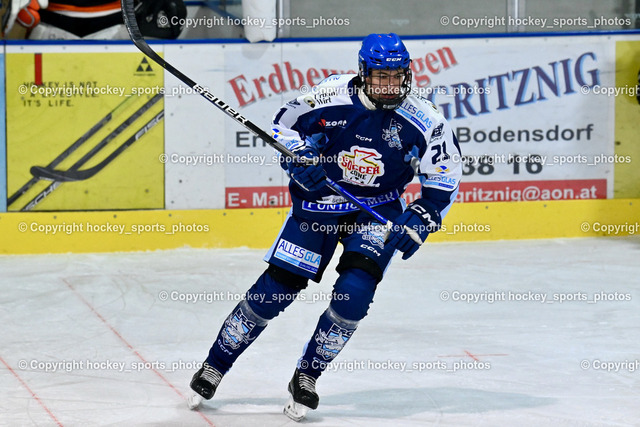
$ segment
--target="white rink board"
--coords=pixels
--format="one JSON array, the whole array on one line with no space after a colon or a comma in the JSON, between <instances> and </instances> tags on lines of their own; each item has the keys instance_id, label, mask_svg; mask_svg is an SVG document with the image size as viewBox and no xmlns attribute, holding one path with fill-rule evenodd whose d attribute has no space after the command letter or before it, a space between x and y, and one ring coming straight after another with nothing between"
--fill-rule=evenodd
<instances>
[{"instance_id":1,"label":"white rink board","mask_svg":"<svg viewBox=\"0 0 640 427\"><path fill-rule=\"evenodd\" d=\"M166 121L165 128L165 209L194 209L223 207L219 204L224 198L224 164L188 163L186 157L212 156L224 153L227 130L231 120L179 80L169 73L165 72L166 91L165 100ZM221 93L224 87L225 55L219 54L220 46L195 44L191 45L180 45L168 44L164 46L165 59L199 84L207 88L213 93Z\"/></svg>"}]
</instances>

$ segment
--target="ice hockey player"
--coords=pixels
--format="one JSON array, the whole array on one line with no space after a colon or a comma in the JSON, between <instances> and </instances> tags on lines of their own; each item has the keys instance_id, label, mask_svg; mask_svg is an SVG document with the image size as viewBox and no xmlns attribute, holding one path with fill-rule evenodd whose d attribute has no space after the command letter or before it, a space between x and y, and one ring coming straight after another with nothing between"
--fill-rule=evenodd
<instances>
[{"instance_id":1,"label":"ice hockey player","mask_svg":"<svg viewBox=\"0 0 640 427\"><path fill-rule=\"evenodd\" d=\"M121 13L120 0L11 0L11 10L3 31L8 34L13 26L14 22L18 23L24 34L20 38L43 40L48 39L98 39L102 40L129 39L129 35L124 25ZM183 0L135 0L136 18L143 36L167 39L176 39L182 30L181 19L186 18L186 7Z\"/></svg>"},{"instance_id":2,"label":"ice hockey player","mask_svg":"<svg viewBox=\"0 0 640 427\"><path fill-rule=\"evenodd\" d=\"M298 154L293 162L281 162L291 179L289 186L293 206L277 238L265 257L268 267L225 320L201 369L192 377L191 388L196 392L188 402L192 408L213 396L222 378L240 355L259 335L271 320L284 310L307 285L309 280L319 282L339 242L344 246L337 266L338 278L333 287L333 297L304 348L288 388L290 396L283 412L297 422L320 403L315 388L316 381L326 367L341 351L367 313L378 284L382 279L394 253L400 251L406 260L415 253L431 232L437 231L456 196L461 175L460 148L450 126L438 109L426 99L411 93L410 55L397 34L371 34L364 39L358 56L359 70L358 75L337 75L326 78L314 90L287 103L275 115L272 122L273 137ZM325 187L325 177L331 178L395 224L386 238L386 228ZM401 196L416 172L422 184L421 197L406 206ZM414 229L420 237L411 237L406 228ZM318 159L314 163L303 159Z\"/></svg>"}]
</instances>

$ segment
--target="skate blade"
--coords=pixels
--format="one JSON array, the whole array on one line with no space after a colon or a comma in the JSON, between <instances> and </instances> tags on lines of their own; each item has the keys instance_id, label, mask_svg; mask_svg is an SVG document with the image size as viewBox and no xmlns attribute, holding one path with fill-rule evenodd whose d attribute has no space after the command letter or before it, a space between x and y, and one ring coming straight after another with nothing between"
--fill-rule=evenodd
<instances>
[{"instance_id":1,"label":"skate blade","mask_svg":"<svg viewBox=\"0 0 640 427\"><path fill-rule=\"evenodd\" d=\"M188 398L187 401L189 409L194 410L198 408L201 404L203 400L203 397L196 393L192 393Z\"/></svg>"},{"instance_id":2,"label":"skate blade","mask_svg":"<svg viewBox=\"0 0 640 427\"><path fill-rule=\"evenodd\" d=\"M304 405L297 403L293 400L293 396L290 395L289 399L287 403L284 408L283 413L293 420L298 422L305 418L306 415L310 408Z\"/></svg>"}]
</instances>

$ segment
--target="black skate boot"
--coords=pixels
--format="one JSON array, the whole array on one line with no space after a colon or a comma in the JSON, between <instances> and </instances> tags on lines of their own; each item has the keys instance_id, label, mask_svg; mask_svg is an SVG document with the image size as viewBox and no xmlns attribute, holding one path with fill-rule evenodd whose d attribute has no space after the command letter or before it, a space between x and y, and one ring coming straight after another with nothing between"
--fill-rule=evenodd
<instances>
[{"instance_id":1,"label":"black skate boot","mask_svg":"<svg viewBox=\"0 0 640 427\"><path fill-rule=\"evenodd\" d=\"M301 421L305 416L309 409L317 409L319 402L319 397L315 390L316 379L306 374L300 373L297 368L288 386L290 397L284 409L284 414L295 421Z\"/></svg>"},{"instance_id":2,"label":"black skate boot","mask_svg":"<svg viewBox=\"0 0 640 427\"><path fill-rule=\"evenodd\" d=\"M201 369L195 373L190 384L191 389L197 394L191 396L188 401L190 409L194 409L201 404L203 398L208 400L212 398L223 376L218 370L212 367L205 361Z\"/></svg>"}]
</instances>

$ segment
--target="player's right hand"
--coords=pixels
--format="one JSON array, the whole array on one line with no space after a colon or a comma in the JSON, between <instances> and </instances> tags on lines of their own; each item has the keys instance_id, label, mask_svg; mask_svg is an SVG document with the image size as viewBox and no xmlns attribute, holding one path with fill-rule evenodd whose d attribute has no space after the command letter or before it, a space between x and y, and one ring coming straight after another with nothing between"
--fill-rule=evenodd
<instances>
[{"instance_id":1,"label":"player's right hand","mask_svg":"<svg viewBox=\"0 0 640 427\"><path fill-rule=\"evenodd\" d=\"M288 169L291 177L296 183L300 187L307 191L319 191L325 184L326 172L319 162L318 154L313 148L307 147L303 149L295 152L296 155Z\"/></svg>"},{"instance_id":2,"label":"player's right hand","mask_svg":"<svg viewBox=\"0 0 640 427\"><path fill-rule=\"evenodd\" d=\"M418 199L407 206L406 210L398 217L395 219L385 244L403 253L402 259L407 260L417 251L424 242L430 233L438 231L442 220L439 212L428 202L422 199Z\"/></svg>"}]
</instances>

